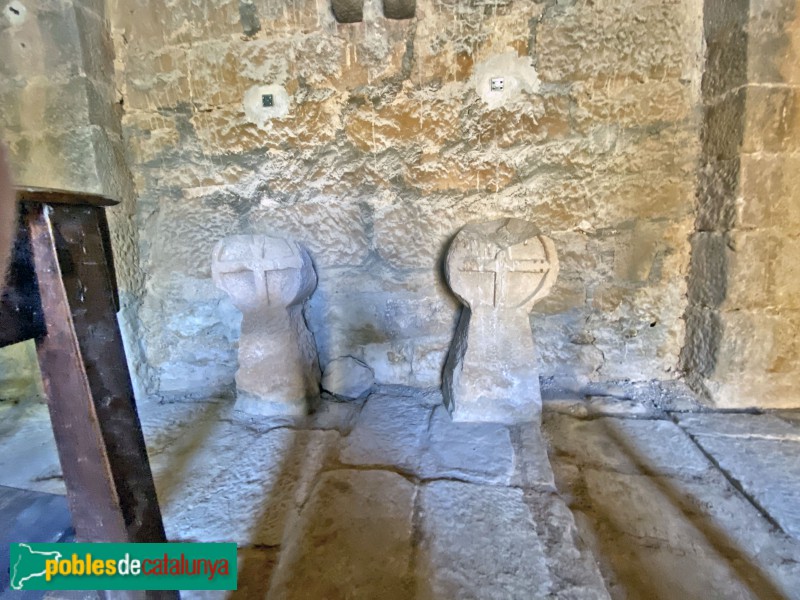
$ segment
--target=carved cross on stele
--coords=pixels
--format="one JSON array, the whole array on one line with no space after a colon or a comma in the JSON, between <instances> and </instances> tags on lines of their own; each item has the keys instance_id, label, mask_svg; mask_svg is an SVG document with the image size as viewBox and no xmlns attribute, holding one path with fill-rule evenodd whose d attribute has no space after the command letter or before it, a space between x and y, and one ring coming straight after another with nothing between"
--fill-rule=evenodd
<instances>
[{"instance_id":1,"label":"carved cross on stele","mask_svg":"<svg viewBox=\"0 0 800 600\"><path fill-rule=\"evenodd\" d=\"M524 273L543 276L531 286L531 292L520 305L531 299L537 292L544 279L544 275L550 270L550 262L545 258L527 256L535 247L528 248L530 241L526 241L521 244L500 250L492 255L492 248L484 248L481 256L471 259L465 260L460 270L466 272L488 273L493 275L493 304L495 308L504 304L507 298L508 278L504 275L508 273ZM515 259L514 254L523 254Z\"/></svg>"}]
</instances>

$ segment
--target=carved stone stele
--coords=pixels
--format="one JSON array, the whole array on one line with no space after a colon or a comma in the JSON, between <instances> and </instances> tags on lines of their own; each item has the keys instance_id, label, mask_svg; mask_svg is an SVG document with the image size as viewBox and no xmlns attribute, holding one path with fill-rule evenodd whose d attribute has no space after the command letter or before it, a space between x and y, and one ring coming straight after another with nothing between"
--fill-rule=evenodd
<instances>
[{"instance_id":1,"label":"carved stone stele","mask_svg":"<svg viewBox=\"0 0 800 600\"><path fill-rule=\"evenodd\" d=\"M470 224L462 228L451 243L446 260L446 273L449 285L464 305L443 374L443 392L446 405L455 421L487 421L511 423L541 420L541 396L534 344L528 315L536 302L548 294L557 277L559 265L553 243L532 223L517 219L501 219L490 222Z\"/></svg>"},{"instance_id":2,"label":"carved stone stele","mask_svg":"<svg viewBox=\"0 0 800 600\"><path fill-rule=\"evenodd\" d=\"M289 416L306 414L309 401L318 396L321 377L316 346L303 317L303 304L316 287L317 279L312 262L306 250L291 240L264 235L236 235L222 239L213 250L212 276L216 285L230 296L234 304L243 314L238 356L239 366L236 376L237 396L236 409L251 414L267 416Z\"/></svg>"}]
</instances>

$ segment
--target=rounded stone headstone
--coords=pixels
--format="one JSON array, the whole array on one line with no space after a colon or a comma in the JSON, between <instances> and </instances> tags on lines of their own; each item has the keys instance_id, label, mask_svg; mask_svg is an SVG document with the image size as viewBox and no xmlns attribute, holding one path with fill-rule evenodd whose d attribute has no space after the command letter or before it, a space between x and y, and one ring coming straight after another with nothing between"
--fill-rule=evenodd
<instances>
[{"instance_id":1,"label":"rounded stone headstone","mask_svg":"<svg viewBox=\"0 0 800 600\"><path fill-rule=\"evenodd\" d=\"M539 420L541 413L541 395L529 314L536 302L547 295L555 282L559 267L553 243L532 223L517 219L501 219L489 222L469 224L461 229L452 241L445 261L448 284L464 305L443 374L443 392L446 405L455 421L494 421L510 423Z\"/></svg>"},{"instance_id":2,"label":"rounded stone headstone","mask_svg":"<svg viewBox=\"0 0 800 600\"><path fill-rule=\"evenodd\" d=\"M243 314L238 356L239 366L236 376L237 396L236 409L250 414L266 416L290 416L306 414L309 401L319 394L320 372L316 348L313 337L307 328L303 314L303 304L316 287L317 279L312 262L306 250L290 239L267 235L234 235L221 240L214 249L212 263L212 277L218 287L228 293L233 303Z\"/></svg>"}]
</instances>

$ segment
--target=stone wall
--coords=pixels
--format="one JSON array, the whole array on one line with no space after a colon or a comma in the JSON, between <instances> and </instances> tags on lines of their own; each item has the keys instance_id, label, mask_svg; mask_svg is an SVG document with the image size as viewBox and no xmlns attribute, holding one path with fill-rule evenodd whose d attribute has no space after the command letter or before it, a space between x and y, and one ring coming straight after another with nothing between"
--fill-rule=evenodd
<instances>
[{"instance_id":1,"label":"stone wall","mask_svg":"<svg viewBox=\"0 0 800 600\"><path fill-rule=\"evenodd\" d=\"M795 0L705 0L705 34L708 50L702 93L704 109L702 159L698 182L698 219L692 241L692 265L689 283L689 308L687 312L687 342L682 361L693 386L720 407L787 407L800 405L800 272L800 65L800 10Z\"/></svg>"},{"instance_id":2,"label":"stone wall","mask_svg":"<svg viewBox=\"0 0 800 600\"><path fill-rule=\"evenodd\" d=\"M686 284L694 209L702 56L702 4L697 0L574 1L484 0L418 0L414 20L385 20L379 0L366 0L363 24L337 25L325 0L205 0L201 2L111 0L109 11L117 57L116 82L124 100L123 135L139 198L136 215L146 292L141 314L146 357L156 376L152 390L163 394L218 391L230 387L235 369L239 315L210 279L210 254L215 241L231 233L265 232L291 235L309 248L321 280L306 315L325 363L348 354L370 363L379 382L437 385L459 308L443 281L441 265L445 247L460 226L470 221L512 216L534 221L557 242L562 272L551 297L539 305L532 320L546 375L565 385L593 381L670 379L678 376L678 356L683 343ZM488 91L490 77L505 77L507 91L497 96ZM273 95L273 107L261 106L264 94Z\"/></svg>"},{"instance_id":3,"label":"stone wall","mask_svg":"<svg viewBox=\"0 0 800 600\"><path fill-rule=\"evenodd\" d=\"M120 318L129 356L135 380L147 379L139 341L137 313L144 281L138 267L138 242L133 220L135 197L130 173L125 163L120 117L121 108L116 101L113 72L113 50L102 0L0 1L0 137L9 145L15 182L19 184L107 194L122 201L121 206L107 210L123 307ZM0 398L25 396L35 392L38 386L38 371L32 344L27 342L0 351Z\"/></svg>"}]
</instances>

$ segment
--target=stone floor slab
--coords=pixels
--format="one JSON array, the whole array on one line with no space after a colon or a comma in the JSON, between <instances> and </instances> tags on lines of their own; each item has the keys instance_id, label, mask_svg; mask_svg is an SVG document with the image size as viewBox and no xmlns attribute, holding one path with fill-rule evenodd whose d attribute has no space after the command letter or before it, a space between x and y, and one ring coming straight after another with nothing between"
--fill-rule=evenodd
<instances>
[{"instance_id":1,"label":"stone floor slab","mask_svg":"<svg viewBox=\"0 0 800 600\"><path fill-rule=\"evenodd\" d=\"M339 433L331 431L297 431L284 428L262 433L253 432L235 424L221 422L207 431L199 448L189 441L184 447L173 447L150 457L168 537L172 540L211 542L234 541L241 545L276 545L281 543L285 529L307 498L312 483L338 442Z\"/></svg>"},{"instance_id":2,"label":"stone floor slab","mask_svg":"<svg viewBox=\"0 0 800 600\"><path fill-rule=\"evenodd\" d=\"M579 464L631 474L642 473L678 476L691 478L708 472L713 467L703 454L686 434L671 421L656 420L619 419L606 417L588 420L582 420L559 414L544 414L543 429L548 440L554 457L560 456Z\"/></svg>"},{"instance_id":3,"label":"stone floor slab","mask_svg":"<svg viewBox=\"0 0 800 600\"><path fill-rule=\"evenodd\" d=\"M678 422L732 479L789 534L800 540L800 424L771 415L720 414L677 415Z\"/></svg>"},{"instance_id":4,"label":"stone floor slab","mask_svg":"<svg viewBox=\"0 0 800 600\"><path fill-rule=\"evenodd\" d=\"M376 466L391 466L410 473L416 473L419 468L425 436L428 429L432 408L417 397L397 394L390 391L372 393L368 398L357 419L354 429L343 441L340 456L342 463L349 465Z\"/></svg>"},{"instance_id":5,"label":"stone floor slab","mask_svg":"<svg viewBox=\"0 0 800 600\"><path fill-rule=\"evenodd\" d=\"M417 599L445 598L499 600L546 598L552 583L541 543L521 490L448 481L427 483L421 489L421 543L416 557ZM486 540L493 540L488 548Z\"/></svg>"},{"instance_id":6,"label":"stone floor slab","mask_svg":"<svg viewBox=\"0 0 800 600\"><path fill-rule=\"evenodd\" d=\"M357 599L405 600L412 597L412 520L415 486L400 475L384 471L360 470L336 470L322 476L282 550L270 588L270 600L299 599Z\"/></svg>"},{"instance_id":7,"label":"stone floor slab","mask_svg":"<svg viewBox=\"0 0 800 600\"><path fill-rule=\"evenodd\" d=\"M543 546L547 565L552 579L551 597L591 600L607 600L609 596L595 558L588 546L581 539L572 514L562 497L555 493L545 493L529 490L525 492L525 500L532 514L537 533Z\"/></svg>"},{"instance_id":8,"label":"stone floor slab","mask_svg":"<svg viewBox=\"0 0 800 600\"><path fill-rule=\"evenodd\" d=\"M547 452L547 445L540 427L535 424L524 424L511 429L512 441L515 447L515 473L512 479L512 485L527 488L533 488L549 490L555 490L554 476Z\"/></svg>"},{"instance_id":9,"label":"stone floor slab","mask_svg":"<svg viewBox=\"0 0 800 600\"><path fill-rule=\"evenodd\" d=\"M47 406L38 402L29 402L18 405L10 402L0 402L0 485L46 493L61 494L66 493L56 449Z\"/></svg>"},{"instance_id":10,"label":"stone floor slab","mask_svg":"<svg viewBox=\"0 0 800 600\"><path fill-rule=\"evenodd\" d=\"M514 473L514 452L508 427L502 424L453 422L445 408L442 406L435 408L427 438L427 447L422 456L422 476L427 479L440 478L453 478L480 483L508 485Z\"/></svg>"}]
</instances>

